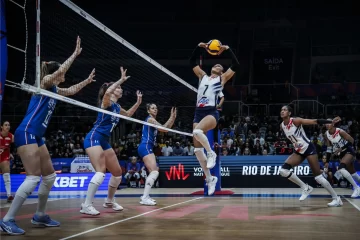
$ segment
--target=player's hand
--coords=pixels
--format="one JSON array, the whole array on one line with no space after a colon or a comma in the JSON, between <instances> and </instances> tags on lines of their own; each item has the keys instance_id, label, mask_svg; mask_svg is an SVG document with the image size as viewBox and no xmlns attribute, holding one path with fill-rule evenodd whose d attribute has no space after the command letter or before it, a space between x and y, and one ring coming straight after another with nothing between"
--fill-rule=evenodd
<instances>
[{"instance_id":1,"label":"player's hand","mask_svg":"<svg viewBox=\"0 0 360 240\"><path fill-rule=\"evenodd\" d=\"M82 51L81 44L81 40L79 36L77 38L76 48L74 52L74 53L77 57L81 52Z\"/></svg>"},{"instance_id":2,"label":"player's hand","mask_svg":"<svg viewBox=\"0 0 360 240\"><path fill-rule=\"evenodd\" d=\"M199 47L206 48L208 47L208 44L202 42L198 44Z\"/></svg>"},{"instance_id":3,"label":"player's hand","mask_svg":"<svg viewBox=\"0 0 360 240\"><path fill-rule=\"evenodd\" d=\"M229 49L229 46L227 45L221 45L219 52L216 54L219 55L224 51Z\"/></svg>"},{"instance_id":4,"label":"player's hand","mask_svg":"<svg viewBox=\"0 0 360 240\"><path fill-rule=\"evenodd\" d=\"M121 73L121 78L123 81L123 82L130 78L130 76L126 76L127 69L123 70L125 69L122 67L120 67Z\"/></svg>"},{"instance_id":5,"label":"player's hand","mask_svg":"<svg viewBox=\"0 0 360 240\"><path fill-rule=\"evenodd\" d=\"M87 79L86 78L87 84L89 84L96 81L97 80L93 79L95 76L95 68L94 68Z\"/></svg>"},{"instance_id":6,"label":"player's hand","mask_svg":"<svg viewBox=\"0 0 360 240\"><path fill-rule=\"evenodd\" d=\"M140 103L142 102L142 97L143 95L141 91L137 90L136 95L137 93L137 102Z\"/></svg>"},{"instance_id":7,"label":"player's hand","mask_svg":"<svg viewBox=\"0 0 360 240\"><path fill-rule=\"evenodd\" d=\"M335 117L332 121L332 124L335 124L341 121L341 118L339 116Z\"/></svg>"},{"instance_id":8,"label":"player's hand","mask_svg":"<svg viewBox=\"0 0 360 240\"><path fill-rule=\"evenodd\" d=\"M171 110L171 116L175 119L177 116L177 110L174 106Z\"/></svg>"}]
</instances>

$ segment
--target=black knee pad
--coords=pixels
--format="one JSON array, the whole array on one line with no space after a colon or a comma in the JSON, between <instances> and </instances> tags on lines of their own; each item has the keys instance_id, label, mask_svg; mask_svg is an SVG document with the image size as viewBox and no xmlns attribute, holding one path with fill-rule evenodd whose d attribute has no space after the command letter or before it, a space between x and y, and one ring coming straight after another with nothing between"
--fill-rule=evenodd
<instances>
[{"instance_id":1,"label":"black knee pad","mask_svg":"<svg viewBox=\"0 0 360 240\"><path fill-rule=\"evenodd\" d=\"M291 170L292 168L293 167L289 164L288 163L284 163L282 167L284 169Z\"/></svg>"},{"instance_id":2,"label":"black knee pad","mask_svg":"<svg viewBox=\"0 0 360 240\"><path fill-rule=\"evenodd\" d=\"M344 163L340 163L339 168L339 170L344 168L345 170L346 168L346 164Z\"/></svg>"}]
</instances>

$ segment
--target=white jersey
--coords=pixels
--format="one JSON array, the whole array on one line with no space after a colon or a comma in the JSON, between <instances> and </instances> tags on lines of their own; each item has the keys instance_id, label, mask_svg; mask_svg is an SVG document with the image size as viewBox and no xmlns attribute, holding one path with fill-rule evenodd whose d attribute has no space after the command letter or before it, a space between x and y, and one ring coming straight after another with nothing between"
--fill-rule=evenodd
<instances>
[{"instance_id":1,"label":"white jersey","mask_svg":"<svg viewBox=\"0 0 360 240\"><path fill-rule=\"evenodd\" d=\"M330 134L329 131L326 131L326 134L327 138L335 149L344 148L349 142L343 138L341 137L340 133L341 129L337 127L334 134Z\"/></svg>"},{"instance_id":2,"label":"white jersey","mask_svg":"<svg viewBox=\"0 0 360 240\"><path fill-rule=\"evenodd\" d=\"M221 84L221 80L220 76L213 78L206 75L205 74L200 82L197 95L197 102L196 107L199 108L212 107L216 107L219 93L221 92L223 88Z\"/></svg>"},{"instance_id":3,"label":"white jersey","mask_svg":"<svg viewBox=\"0 0 360 240\"><path fill-rule=\"evenodd\" d=\"M310 142L310 141L307 137L302 125L298 126L298 127L294 125L293 120L293 118L290 118L288 125L285 125L282 121L281 126L286 136L292 143L294 145L295 151L301 154L305 153L305 152L309 146Z\"/></svg>"}]
</instances>

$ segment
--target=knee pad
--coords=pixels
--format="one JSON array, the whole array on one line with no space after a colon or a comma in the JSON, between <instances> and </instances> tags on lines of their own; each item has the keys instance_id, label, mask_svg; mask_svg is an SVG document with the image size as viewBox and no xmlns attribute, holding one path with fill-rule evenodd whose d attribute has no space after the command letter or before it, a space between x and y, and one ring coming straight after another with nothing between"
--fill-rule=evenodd
<instances>
[{"instance_id":1,"label":"knee pad","mask_svg":"<svg viewBox=\"0 0 360 240\"><path fill-rule=\"evenodd\" d=\"M280 170L280 172L279 172L282 177L284 177L289 178L292 174L292 172L290 171L292 167L290 164L286 163L285 162Z\"/></svg>"},{"instance_id":2,"label":"knee pad","mask_svg":"<svg viewBox=\"0 0 360 240\"><path fill-rule=\"evenodd\" d=\"M150 185L151 187L155 184L154 183L157 179L159 175L159 172L157 171L152 171L149 175L146 180L146 185Z\"/></svg>"},{"instance_id":3,"label":"knee pad","mask_svg":"<svg viewBox=\"0 0 360 240\"><path fill-rule=\"evenodd\" d=\"M116 176L111 176L109 183L109 186L114 188L118 188L119 184L120 185L122 178L122 176L114 177Z\"/></svg>"},{"instance_id":4,"label":"knee pad","mask_svg":"<svg viewBox=\"0 0 360 240\"><path fill-rule=\"evenodd\" d=\"M344 163L340 163L339 168L339 170L344 169L346 169L346 164Z\"/></svg>"},{"instance_id":5,"label":"knee pad","mask_svg":"<svg viewBox=\"0 0 360 240\"><path fill-rule=\"evenodd\" d=\"M3 175L3 179L5 184L8 183L10 183L11 179L10 178L10 173L4 173Z\"/></svg>"},{"instance_id":6,"label":"knee pad","mask_svg":"<svg viewBox=\"0 0 360 240\"><path fill-rule=\"evenodd\" d=\"M94 176L92 178L90 182L91 183L95 184L95 185L99 186L103 183L105 176L105 174L101 172L96 172Z\"/></svg>"},{"instance_id":7,"label":"knee pad","mask_svg":"<svg viewBox=\"0 0 360 240\"><path fill-rule=\"evenodd\" d=\"M204 154L204 148L194 148L194 154L196 154L198 152L203 152Z\"/></svg>"},{"instance_id":8,"label":"knee pad","mask_svg":"<svg viewBox=\"0 0 360 240\"><path fill-rule=\"evenodd\" d=\"M339 171L344 178L351 178L351 174L345 169L347 168L342 168L340 169L339 167Z\"/></svg>"},{"instance_id":9,"label":"knee pad","mask_svg":"<svg viewBox=\"0 0 360 240\"><path fill-rule=\"evenodd\" d=\"M42 179L42 183L48 187L50 187L50 189L53 185L56 179L57 174L55 172L47 176L43 176Z\"/></svg>"},{"instance_id":10,"label":"knee pad","mask_svg":"<svg viewBox=\"0 0 360 240\"><path fill-rule=\"evenodd\" d=\"M35 188L36 188L40 181L40 176L29 175L28 177L27 175L24 181L20 186L15 194L25 199L30 195L31 195Z\"/></svg>"},{"instance_id":11,"label":"knee pad","mask_svg":"<svg viewBox=\"0 0 360 240\"><path fill-rule=\"evenodd\" d=\"M204 130L198 129L194 129L193 131L193 135L196 136L202 134L204 134L203 131Z\"/></svg>"}]
</instances>

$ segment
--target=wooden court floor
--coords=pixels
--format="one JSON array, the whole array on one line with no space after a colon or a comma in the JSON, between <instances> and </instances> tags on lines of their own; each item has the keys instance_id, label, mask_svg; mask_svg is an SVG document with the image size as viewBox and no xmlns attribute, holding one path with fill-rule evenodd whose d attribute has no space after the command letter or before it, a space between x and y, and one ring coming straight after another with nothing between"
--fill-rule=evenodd
<instances>
[{"instance_id":1,"label":"wooden court floor","mask_svg":"<svg viewBox=\"0 0 360 240\"><path fill-rule=\"evenodd\" d=\"M117 192L117 200L125 209L121 212L115 212L111 209L101 207L104 199L102 194L97 195L94 205L101 212L100 216L87 216L79 213L80 205L83 200L84 193L53 193L49 202L47 212L53 218L61 222L61 226L57 228L46 228L33 226L30 221L36 208L36 198L28 199L16 218L18 225L27 232L22 236L9 236L2 233L1 240L30 239L127 239L132 240L141 239L152 240L173 239L177 240L250 239L359 239L360 205L360 199L351 199L347 198L351 191L346 189L342 192L344 207L330 208L325 205L331 201L330 197L320 190L302 203L298 201L299 189L249 189L233 196L212 197L190 196L179 192L174 194L174 189L159 189L152 195L158 202L158 206L143 206L139 204L140 189ZM1 217L5 214L8 207L3 198L1 204ZM184 190L184 193L192 191Z\"/></svg>"}]
</instances>

